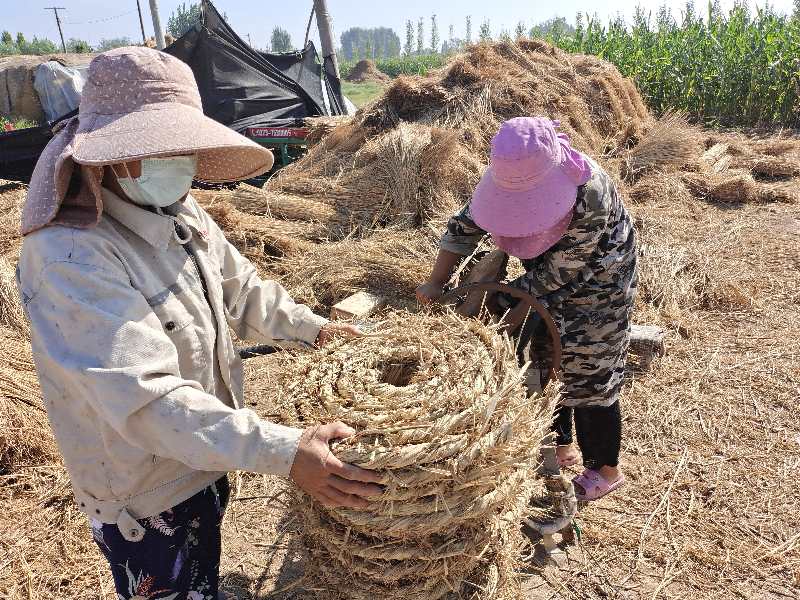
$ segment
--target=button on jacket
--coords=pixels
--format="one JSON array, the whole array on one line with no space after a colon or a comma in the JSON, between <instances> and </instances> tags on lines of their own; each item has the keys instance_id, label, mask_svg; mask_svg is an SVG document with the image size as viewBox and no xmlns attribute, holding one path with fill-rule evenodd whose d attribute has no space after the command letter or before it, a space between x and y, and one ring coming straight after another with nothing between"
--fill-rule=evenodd
<instances>
[{"instance_id":1,"label":"button on jacket","mask_svg":"<svg viewBox=\"0 0 800 600\"><path fill-rule=\"evenodd\" d=\"M263 421L242 405L243 379L241 362L232 342L230 329L240 338L265 343L314 342L325 320L293 301L279 283L261 280L250 262L228 243L219 227L191 197L170 208L171 215L153 213L103 190L104 213L98 225L87 230L53 225L25 236L18 271L18 282L25 311L30 320L35 361L49 418L68 470L79 507L93 518L126 527L136 518L155 515L178 504L218 479L224 472L237 469L288 475L302 431Z\"/></svg>"}]
</instances>

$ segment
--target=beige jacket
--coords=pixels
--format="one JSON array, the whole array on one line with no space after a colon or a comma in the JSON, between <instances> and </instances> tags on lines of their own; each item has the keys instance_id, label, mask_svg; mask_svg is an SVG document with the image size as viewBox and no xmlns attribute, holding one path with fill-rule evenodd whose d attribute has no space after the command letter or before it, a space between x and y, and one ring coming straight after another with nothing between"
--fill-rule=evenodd
<instances>
[{"instance_id":1,"label":"beige jacket","mask_svg":"<svg viewBox=\"0 0 800 600\"><path fill-rule=\"evenodd\" d=\"M285 342L313 343L326 320L294 302L278 283L259 279L252 264L227 242L221 230L190 196L175 209L175 217L159 215L126 202L104 189L104 213L97 227L85 230L53 225L25 237L18 269L18 282L25 311L31 322L34 357L49 418L73 484L76 501L83 512L105 523L118 523L123 534L133 540L142 536L133 519L157 514L185 500L232 469L288 475L302 431L266 422L242 405L242 364L230 337L229 326L240 338L271 344ZM179 237L192 239L183 245Z\"/></svg>"}]
</instances>

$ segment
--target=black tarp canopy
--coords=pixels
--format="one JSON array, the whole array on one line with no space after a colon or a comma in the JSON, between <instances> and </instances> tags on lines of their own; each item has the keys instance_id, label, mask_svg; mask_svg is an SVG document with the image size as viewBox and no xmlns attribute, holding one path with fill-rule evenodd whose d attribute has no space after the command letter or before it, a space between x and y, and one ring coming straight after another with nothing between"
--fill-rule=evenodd
<instances>
[{"instance_id":1,"label":"black tarp canopy","mask_svg":"<svg viewBox=\"0 0 800 600\"><path fill-rule=\"evenodd\" d=\"M199 87L205 114L239 132L254 126L284 125L310 116L337 115L346 113L339 80L329 78L321 64L315 46L310 41L302 51L279 54L272 54L257 51L244 42L223 19L211 2L204 0L202 4L202 21L164 50L189 64L193 71Z\"/></svg>"},{"instance_id":2,"label":"black tarp canopy","mask_svg":"<svg viewBox=\"0 0 800 600\"><path fill-rule=\"evenodd\" d=\"M260 52L247 45L228 25L210 1L204 0L202 4L203 20L164 50L183 61L192 68L199 87L204 114L243 134L250 126L283 126L297 123L305 117L346 114L346 110L339 80L327 74L312 42L299 52L273 54ZM28 181L40 154L51 137L53 123L11 132L0 132L0 179Z\"/></svg>"}]
</instances>

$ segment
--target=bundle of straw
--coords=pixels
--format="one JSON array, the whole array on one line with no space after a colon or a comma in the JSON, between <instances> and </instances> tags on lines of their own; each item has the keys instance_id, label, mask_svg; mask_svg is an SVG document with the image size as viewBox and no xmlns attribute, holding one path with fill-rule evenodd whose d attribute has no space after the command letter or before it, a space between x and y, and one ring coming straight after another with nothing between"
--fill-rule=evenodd
<instances>
[{"instance_id":1,"label":"bundle of straw","mask_svg":"<svg viewBox=\"0 0 800 600\"><path fill-rule=\"evenodd\" d=\"M425 315L398 312L389 315L373 336L339 342L323 353L299 358L287 380L285 411L298 426L341 420L358 429L358 435L337 444L333 450L341 460L380 472L386 490L366 509L328 509L297 490L297 508L303 520L309 558L307 575L328 597L437 600L454 591L481 598L518 597L518 583L512 568L520 520L540 482L534 478L540 446L552 414L556 392L550 388L543 397L527 398L511 341L477 321L465 321L453 314Z\"/></svg>"}]
</instances>

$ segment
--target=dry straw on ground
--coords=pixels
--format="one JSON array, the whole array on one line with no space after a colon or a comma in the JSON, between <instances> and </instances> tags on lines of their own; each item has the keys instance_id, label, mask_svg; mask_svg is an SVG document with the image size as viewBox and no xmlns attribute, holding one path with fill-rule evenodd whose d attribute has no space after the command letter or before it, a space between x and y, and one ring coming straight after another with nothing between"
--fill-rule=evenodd
<instances>
[{"instance_id":1,"label":"dry straw on ground","mask_svg":"<svg viewBox=\"0 0 800 600\"><path fill-rule=\"evenodd\" d=\"M475 598L515 598L520 588L510 566L519 547L512 542L533 493L541 487L533 475L556 398L552 389L542 398L528 399L512 343L476 321L466 322L453 314L416 314L400 312L386 315L378 330L368 337L339 343L319 355L301 355L286 375L287 386L281 391L290 420L300 426L341 420L356 428L359 434L336 445L334 451L341 460L380 472L386 490L370 509L327 509L301 493L297 497L310 559L306 577L329 596L353 599L386 598L436 600L454 591Z\"/></svg>"}]
</instances>

